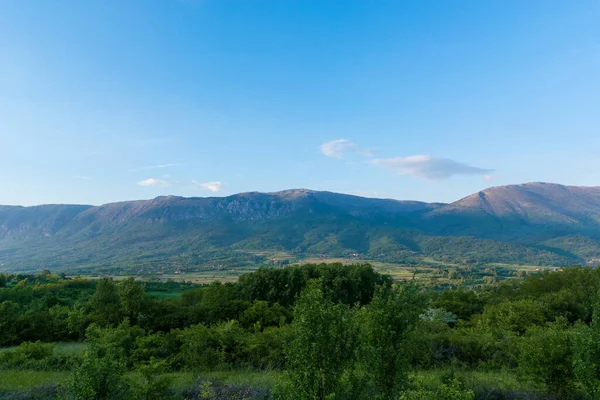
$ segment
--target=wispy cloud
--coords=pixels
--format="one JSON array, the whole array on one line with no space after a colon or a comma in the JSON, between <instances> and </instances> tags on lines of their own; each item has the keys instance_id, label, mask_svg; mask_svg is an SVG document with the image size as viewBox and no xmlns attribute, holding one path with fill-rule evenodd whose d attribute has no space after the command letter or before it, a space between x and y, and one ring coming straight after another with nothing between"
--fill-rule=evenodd
<instances>
[{"instance_id":1,"label":"wispy cloud","mask_svg":"<svg viewBox=\"0 0 600 400\"><path fill-rule=\"evenodd\" d=\"M84 180L89 180L92 178L88 176L79 175L75 175L74 177L75 179Z\"/></svg>"},{"instance_id":2,"label":"wispy cloud","mask_svg":"<svg viewBox=\"0 0 600 400\"><path fill-rule=\"evenodd\" d=\"M192 181L192 182L196 187L201 189L206 190L213 192L219 192L222 190L223 186L222 182L219 181L207 182L202 183L197 181Z\"/></svg>"},{"instance_id":3,"label":"wispy cloud","mask_svg":"<svg viewBox=\"0 0 600 400\"><path fill-rule=\"evenodd\" d=\"M160 169L178 166L184 165L180 163L171 163L169 164L163 164L150 166L146 166L133 169L129 171L132 172L148 170Z\"/></svg>"},{"instance_id":4,"label":"wispy cloud","mask_svg":"<svg viewBox=\"0 0 600 400\"><path fill-rule=\"evenodd\" d=\"M377 197L381 195L381 193L376 191L352 190L354 191L349 191L345 193L349 194L363 197Z\"/></svg>"},{"instance_id":5,"label":"wispy cloud","mask_svg":"<svg viewBox=\"0 0 600 400\"><path fill-rule=\"evenodd\" d=\"M371 156L371 150L359 146L353 142L349 140L345 139L338 139L322 144L320 147L321 153L328 157L341 159L345 155L349 153L355 153L360 154L366 156Z\"/></svg>"},{"instance_id":6,"label":"wispy cloud","mask_svg":"<svg viewBox=\"0 0 600 400\"><path fill-rule=\"evenodd\" d=\"M137 183L139 186L150 187L167 187L172 185L172 182L171 182L161 179L150 178L145 180L140 181Z\"/></svg>"},{"instance_id":7,"label":"wispy cloud","mask_svg":"<svg viewBox=\"0 0 600 400\"><path fill-rule=\"evenodd\" d=\"M390 168L395 170L401 174L427 180L440 180L447 179L455 175L485 175L490 173L494 170L481 168L458 162L450 159L433 157L424 155L416 155L414 156L389 158L385 159L375 159L371 161L373 165Z\"/></svg>"}]
</instances>

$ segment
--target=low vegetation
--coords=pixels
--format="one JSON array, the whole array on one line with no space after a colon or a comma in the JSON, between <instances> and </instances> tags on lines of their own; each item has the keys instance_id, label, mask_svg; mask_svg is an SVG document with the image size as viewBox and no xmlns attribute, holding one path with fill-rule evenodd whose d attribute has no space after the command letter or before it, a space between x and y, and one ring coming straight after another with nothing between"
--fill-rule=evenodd
<instances>
[{"instance_id":1,"label":"low vegetation","mask_svg":"<svg viewBox=\"0 0 600 400\"><path fill-rule=\"evenodd\" d=\"M46 271L38 275L0 275L0 384L0 398L97 399L405 399L600 399L600 369L596 363L600 355L600 270L576 267L467 286L451 285L433 286L412 280L397 282L366 264L309 264L282 268L265 268L243 275L238 282L201 284L138 282L130 278L121 280L70 278Z\"/></svg>"}]
</instances>

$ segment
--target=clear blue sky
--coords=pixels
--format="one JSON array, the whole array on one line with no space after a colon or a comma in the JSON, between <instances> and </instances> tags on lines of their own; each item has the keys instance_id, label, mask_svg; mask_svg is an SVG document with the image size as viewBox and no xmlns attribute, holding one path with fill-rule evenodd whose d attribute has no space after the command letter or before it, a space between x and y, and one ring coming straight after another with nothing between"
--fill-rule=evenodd
<instances>
[{"instance_id":1,"label":"clear blue sky","mask_svg":"<svg viewBox=\"0 0 600 400\"><path fill-rule=\"evenodd\" d=\"M582 185L600 185L600 1L504 0L377 1L373 0L89 0L34 1L4 0L0 2L0 204L83 203L93 204L174 194L188 196L226 195L246 191L273 191L298 187L403 199L452 201L488 186L535 181Z\"/></svg>"}]
</instances>

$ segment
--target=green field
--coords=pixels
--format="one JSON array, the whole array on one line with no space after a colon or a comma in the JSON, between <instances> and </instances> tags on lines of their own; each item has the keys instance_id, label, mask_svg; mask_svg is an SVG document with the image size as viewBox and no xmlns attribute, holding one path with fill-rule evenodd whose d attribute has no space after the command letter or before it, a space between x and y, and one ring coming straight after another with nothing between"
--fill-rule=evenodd
<instances>
[{"instance_id":1,"label":"green field","mask_svg":"<svg viewBox=\"0 0 600 400\"><path fill-rule=\"evenodd\" d=\"M300 265L314 263L324 263L328 264L339 263L346 265L362 262L371 264L377 272L389 275L396 281L416 280L429 285L463 285L470 286L474 284L491 283L482 281L486 275L495 277L496 281L516 276L522 271L527 274L535 273L547 270L554 271L561 267L493 263L474 266L465 266L452 263L446 263L427 257L420 258L418 264L406 264L390 263L371 260L359 260L353 257L334 257L330 258L306 258L289 265ZM258 267L244 267L200 268L194 271L186 271L178 273L160 273L149 275L109 275L118 280L131 276L137 280L151 282L188 282L194 284L208 284L215 281L225 282L236 282L241 275L255 271ZM162 298L177 298L183 290L160 291L150 288L146 291L151 295ZM287 259L287 253L279 252L275 253L268 253L269 260L276 262ZM267 267L277 268L277 265L267 265ZM488 270L495 270L495 274L490 274ZM456 271L459 277L452 273L450 271ZM259 255L267 255L266 252Z\"/></svg>"},{"instance_id":2,"label":"green field","mask_svg":"<svg viewBox=\"0 0 600 400\"><path fill-rule=\"evenodd\" d=\"M65 384L69 381L70 374L69 372L59 371L43 371L21 370L2 370L0 373L0 390L5 391L13 391L51 384Z\"/></svg>"},{"instance_id":3,"label":"green field","mask_svg":"<svg viewBox=\"0 0 600 400\"><path fill-rule=\"evenodd\" d=\"M465 387L479 394L494 392L509 394L514 393L543 393L542 386L519 380L514 373L503 371L477 371L445 368L447 369L440 369L412 372L410 378L411 382L416 386L434 390L442 385L443 381L449 376L453 376L463 382ZM171 381L172 388L179 388L190 387L198 380L218 382L230 385L244 386L262 389L271 389L275 384L281 373L273 370L262 371L244 370L229 370L225 371L214 371L201 374L182 372L165 374ZM0 372L0 393L33 388L53 384L64 385L68 384L70 377L70 372L50 371L41 371L5 370ZM127 375L128 379L133 382L143 379L138 373L132 372Z\"/></svg>"}]
</instances>

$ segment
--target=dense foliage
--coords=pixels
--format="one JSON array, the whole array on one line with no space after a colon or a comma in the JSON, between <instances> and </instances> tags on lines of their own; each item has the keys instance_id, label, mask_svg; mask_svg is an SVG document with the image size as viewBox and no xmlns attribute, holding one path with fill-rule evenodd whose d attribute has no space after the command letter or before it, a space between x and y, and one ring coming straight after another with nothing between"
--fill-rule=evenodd
<instances>
[{"instance_id":1,"label":"dense foliage","mask_svg":"<svg viewBox=\"0 0 600 400\"><path fill-rule=\"evenodd\" d=\"M413 282L395 283L366 264L351 265L332 264L263 269L243 276L237 283L190 284L137 282L130 278L124 280L69 278L45 271L39 275L0 275L0 346L12 346L0 350L0 376L7 371L63 371L71 376L69 381L35 397L64 397L78 399L114 399L219 398L229 398L324 399L395 399L600 398L600 270L573 267L563 271L547 272L473 289L459 287L442 290L420 286ZM223 371L277 371L276 383L268 391L222 386L218 382L198 381L193 387L176 389L172 374L183 372L201 377L210 372ZM460 378L464 370L515 375L528 391L484 390ZM56 342L83 342L82 352L58 352ZM444 371L435 385L416 378L429 371ZM168 292L180 295L163 296Z\"/></svg>"}]
</instances>

